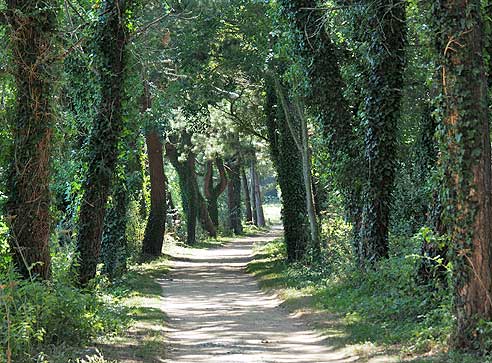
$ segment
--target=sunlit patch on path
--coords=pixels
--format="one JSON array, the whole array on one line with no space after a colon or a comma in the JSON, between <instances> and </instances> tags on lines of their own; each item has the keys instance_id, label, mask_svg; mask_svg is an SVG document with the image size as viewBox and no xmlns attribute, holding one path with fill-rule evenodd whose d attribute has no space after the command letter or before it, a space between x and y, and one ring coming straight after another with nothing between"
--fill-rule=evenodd
<instances>
[{"instance_id":1,"label":"sunlit patch on path","mask_svg":"<svg viewBox=\"0 0 492 363\"><path fill-rule=\"evenodd\" d=\"M260 290L255 280L245 272L246 265L252 258L252 247L254 243L272 240L278 236L279 230L265 235L240 239L224 247L205 250L193 250L187 255L177 259L172 264L173 272L160 280L164 293L164 309L169 317L169 330L168 335L169 347L167 363L218 363L222 362L233 363L239 362L256 363L345 363L357 361L358 357L331 348L321 335L308 327L304 321L293 317L280 307L282 301Z\"/></svg>"}]
</instances>

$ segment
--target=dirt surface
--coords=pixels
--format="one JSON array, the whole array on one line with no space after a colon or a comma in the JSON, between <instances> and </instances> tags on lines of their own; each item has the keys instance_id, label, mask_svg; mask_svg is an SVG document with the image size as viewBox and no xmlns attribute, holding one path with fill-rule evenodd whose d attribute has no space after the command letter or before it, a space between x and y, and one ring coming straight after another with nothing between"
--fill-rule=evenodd
<instances>
[{"instance_id":1,"label":"dirt surface","mask_svg":"<svg viewBox=\"0 0 492 363\"><path fill-rule=\"evenodd\" d=\"M304 319L294 317L280 306L282 302L274 296L260 290L255 280L245 272L245 268L252 258L252 248L254 244L273 240L282 232L278 230L261 236L240 239L224 247L204 250L194 249L174 257L171 274L160 280L164 291L163 308L169 318L168 340L169 344L166 362L181 363L221 363L261 363L345 363L358 361L359 357L343 350L336 350L318 333L310 328ZM387 362L379 359L374 361Z\"/></svg>"}]
</instances>

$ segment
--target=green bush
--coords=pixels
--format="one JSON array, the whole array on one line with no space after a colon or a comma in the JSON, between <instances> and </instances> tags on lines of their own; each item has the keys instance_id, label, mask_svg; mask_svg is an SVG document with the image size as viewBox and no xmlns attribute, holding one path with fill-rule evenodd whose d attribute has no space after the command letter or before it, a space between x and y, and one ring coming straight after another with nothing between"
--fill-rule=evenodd
<instances>
[{"instance_id":1,"label":"green bush","mask_svg":"<svg viewBox=\"0 0 492 363\"><path fill-rule=\"evenodd\" d=\"M101 293L100 289L94 288L89 291L84 291L67 284L60 282L25 281L19 278L11 268L0 276L0 340L2 347L0 354L0 362L7 362L7 356L11 355L11 362L32 362L32 358L44 350L49 350L50 346L68 345L78 347L88 342L94 337L116 331L122 328L125 322L126 312L117 306L117 302Z\"/></svg>"}]
</instances>

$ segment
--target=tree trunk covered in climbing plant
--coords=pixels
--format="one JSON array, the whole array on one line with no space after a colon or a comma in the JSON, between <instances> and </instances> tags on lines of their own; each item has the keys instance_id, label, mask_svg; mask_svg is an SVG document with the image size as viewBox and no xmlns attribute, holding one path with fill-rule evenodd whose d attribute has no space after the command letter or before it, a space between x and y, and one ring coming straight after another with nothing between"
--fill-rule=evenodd
<instances>
[{"instance_id":1,"label":"tree trunk covered in climbing plant","mask_svg":"<svg viewBox=\"0 0 492 363\"><path fill-rule=\"evenodd\" d=\"M142 255L156 257L161 256L164 239L166 222L167 208L167 190L166 179L164 169L164 165L163 144L160 137L158 130L147 131L146 140L149 164L149 170L151 186L151 208L145 232L142 248Z\"/></svg>"},{"instance_id":2,"label":"tree trunk covered in climbing plant","mask_svg":"<svg viewBox=\"0 0 492 363\"><path fill-rule=\"evenodd\" d=\"M243 190L245 197L245 201L246 219L246 223L254 224L253 223L253 219L251 202L250 189L247 176L244 167L241 167L241 175Z\"/></svg>"},{"instance_id":3,"label":"tree trunk covered in climbing plant","mask_svg":"<svg viewBox=\"0 0 492 363\"><path fill-rule=\"evenodd\" d=\"M324 28L323 13L317 9L320 2L313 0L280 0L284 15L292 24L296 37L297 53L303 61L309 81L309 88L304 97L308 109L316 118L316 123L322 130L332 162L331 166L336 183L339 187L345 200L345 207L353 225L354 239L357 240L361 208L355 204L360 202L359 194L362 182L361 167L362 154L355 142L356 138L354 131L354 118L344 94L345 84L340 69L340 53L330 37L328 31ZM314 217L310 217L313 233L316 228L314 224ZM320 212L318 203L317 208L318 216Z\"/></svg>"},{"instance_id":4,"label":"tree trunk covered in climbing plant","mask_svg":"<svg viewBox=\"0 0 492 363\"><path fill-rule=\"evenodd\" d=\"M228 228L232 231L237 235L241 234L243 232L243 228L241 220L241 167L240 160L241 159L237 158L232 160L227 163L228 169L228 183L227 187L228 191Z\"/></svg>"},{"instance_id":5,"label":"tree trunk covered in climbing plant","mask_svg":"<svg viewBox=\"0 0 492 363\"><path fill-rule=\"evenodd\" d=\"M127 269L127 256L128 244L126 232L127 219L127 215L129 200L127 180L127 174L128 168L126 164L126 160L121 160L122 165L118 165L113 181L112 192L112 196L106 213L102 240L101 255L101 260L104 264L103 271L111 277L121 276Z\"/></svg>"},{"instance_id":6,"label":"tree trunk covered in climbing plant","mask_svg":"<svg viewBox=\"0 0 492 363\"><path fill-rule=\"evenodd\" d=\"M219 213L218 200L221 194L226 190L228 183L226 170L225 169L223 160L220 158L216 158L215 161L208 161L206 167L206 174L204 180L204 192L207 203L208 212L213 224L217 229L219 226ZM217 185L214 185L214 162L219 174L219 181Z\"/></svg>"},{"instance_id":7,"label":"tree trunk covered in climbing plant","mask_svg":"<svg viewBox=\"0 0 492 363\"><path fill-rule=\"evenodd\" d=\"M284 228L284 236L287 249L288 258L291 262L300 260L305 256L309 242L309 224L307 218L306 193L304 185L304 180L302 168L302 157L288 128L284 111L278 99L273 80L266 80L266 88L267 96L265 108L266 114L268 134L271 153L278 176L278 182L281 190L282 208L282 217Z\"/></svg>"},{"instance_id":8,"label":"tree trunk covered in climbing plant","mask_svg":"<svg viewBox=\"0 0 492 363\"><path fill-rule=\"evenodd\" d=\"M364 195L365 202L358 255L362 266L370 265L382 258L388 256L388 238L391 197L394 185L396 164L397 123L400 117L404 68L405 64L406 14L406 5L404 1L396 0L367 1L368 9L368 46L367 50L370 65L365 106L365 115L367 126L365 144L366 165L369 169Z\"/></svg>"},{"instance_id":9,"label":"tree trunk covered in climbing plant","mask_svg":"<svg viewBox=\"0 0 492 363\"><path fill-rule=\"evenodd\" d=\"M54 53L56 49L58 2L47 3L43 1L29 0L25 1L8 1L8 14L7 19L10 26L10 30L13 70L16 86L16 98L15 109L10 118L11 122L13 145L8 187L9 195L7 207L10 221L10 243L14 256L14 260L17 268L25 278L36 276L46 280L50 275L50 258L49 241L51 229L50 202L50 159L55 107L53 106L58 62Z\"/></svg>"},{"instance_id":10,"label":"tree trunk covered in climbing plant","mask_svg":"<svg viewBox=\"0 0 492 363\"><path fill-rule=\"evenodd\" d=\"M101 101L99 105L99 111L94 123L89 142L89 158L87 174L83 183L84 194L79 215L79 225L77 250L79 254L79 279L81 284L85 284L95 276L101 247L101 242L107 199L110 192L112 178L116 163L118 152L118 143L122 129L122 99L123 77L126 61L125 48L128 40L127 13L132 7L134 1L106 0L101 11L99 26L96 32L96 40L99 71L101 78Z\"/></svg>"},{"instance_id":11,"label":"tree trunk covered in climbing plant","mask_svg":"<svg viewBox=\"0 0 492 363\"><path fill-rule=\"evenodd\" d=\"M467 350L475 350L483 338L477 328L477 323L481 320L488 321L492 320L492 258L491 249L492 245L491 164L490 137L487 106L487 81L485 73L483 54L483 26L480 11L482 3L478 0L440 0L436 12L436 34L438 34L438 52L441 56L442 66L443 121L440 148L441 164L444 169L445 188L443 194L443 222L448 228L450 254L453 264L454 306L456 318L456 325L451 341L453 348Z\"/></svg>"}]
</instances>

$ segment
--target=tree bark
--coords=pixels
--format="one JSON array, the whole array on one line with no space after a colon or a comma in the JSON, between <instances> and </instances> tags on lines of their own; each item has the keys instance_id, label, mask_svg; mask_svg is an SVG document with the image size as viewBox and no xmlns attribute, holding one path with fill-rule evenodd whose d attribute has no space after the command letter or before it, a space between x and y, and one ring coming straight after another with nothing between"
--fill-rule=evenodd
<instances>
[{"instance_id":1,"label":"tree bark","mask_svg":"<svg viewBox=\"0 0 492 363\"><path fill-rule=\"evenodd\" d=\"M492 271L492 241L491 162L490 139L487 104L487 82L482 51L484 42L483 26L481 15L481 2L477 0L440 0L436 15L438 40L438 54L442 55L443 115L443 139L441 145L440 162L444 169L446 197L443 201L444 219L450 239L451 256L453 264L455 327L451 342L453 348L463 350L473 350L479 347L483 338L477 330L477 323L482 319L489 322L492 318Z\"/></svg>"},{"instance_id":2,"label":"tree bark","mask_svg":"<svg viewBox=\"0 0 492 363\"><path fill-rule=\"evenodd\" d=\"M190 152L187 156L185 161L180 161L178 151L175 145L168 142L166 145L166 154L168 158L178 174L184 211L186 216L188 233L187 236L187 245L194 245L196 242L196 223L198 218L204 230L212 237L217 237L217 231L209 215L207 205L203 197L200 192L196 175L195 166L195 155ZM188 143L189 136L185 135L184 142Z\"/></svg>"},{"instance_id":3,"label":"tree bark","mask_svg":"<svg viewBox=\"0 0 492 363\"><path fill-rule=\"evenodd\" d=\"M250 189L248 184L248 180L244 167L241 167L241 175L242 183L244 191L245 199L246 221L246 223L253 224L253 218L251 202Z\"/></svg>"},{"instance_id":4,"label":"tree bark","mask_svg":"<svg viewBox=\"0 0 492 363\"><path fill-rule=\"evenodd\" d=\"M289 261L300 261L305 257L309 241L309 224L307 217L306 197L302 167L302 158L285 120L285 115L281 103L278 99L273 79L265 79L267 97L265 107L267 119L267 126L270 143L270 148L272 157L278 176L278 180L281 191L282 209L282 219L284 227L284 235L288 258Z\"/></svg>"},{"instance_id":5,"label":"tree bark","mask_svg":"<svg viewBox=\"0 0 492 363\"><path fill-rule=\"evenodd\" d=\"M53 84L57 82L56 78L58 61L54 59L53 49L56 38L58 5L48 5L43 1L30 0L21 2L8 1L9 16L6 18L11 28L11 46L17 95L14 114L12 120L13 153L9 177L9 197L7 206L10 222L10 243L14 256L14 262L19 272L26 278L37 276L44 280L50 277L50 258L49 241L51 229L50 207L51 201L49 188L50 180L50 161L53 127L55 112L53 105L54 99Z\"/></svg>"},{"instance_id":6,"label":"tree bark","mask_svg":"<svg viewBox=\"0 0 492 363\"><path fill-rule=\"evenodd\" d=\"M358 251L360 261L363 267L372 265L382 258L388 257L389 249L388 240L390 212L391 208L391 196L394 185L396 163L397 123L400 117L405 53L406 25L405 19L406 3L389 0L379 0L375 2L371 0L370 4L369 25L372 33L368 45L368 55L371 60L370 75L368 81L368 88L365 103L365 111L367 123L367 128L365 144L366 156L366 163L369 167L364 196L365 202L360 242Z\"/></svg>"},{"instance_id":7,"label":"tree bark","mask_svg":"<svg viewBox=\"0 0 492 363\"><path fill-rule=\"evenodd\" d=\"M142 249L142 255L156 257L161 256L164 239L166 222L167 206L166 198L167 194L166 181L164 169L163 149L163 145L159 134L155 129L146 134L146 140L149 164L149 170L151 186L151 208L145 232Z\"/></svg>"},{"instance_id":8,"label":"tree bark","mask_svg":"<svg viewBox=\"0 0 492 363\"><path fill-rule=\"evenodd\" d=\"M219 177L220 179L218 184L214 186L214 175L213 171L214 161L207 161L206 174L204 180L204 192L207 203L208 212L211 220L215 227L215 228L219 228L219 215L218 200L221 194L226 190L228 183L226 170L225 169L223 160L220 158L215 158L215 164L219 172Z\"/></svg>"},{"instance_id":9,"label":"tree bark","mask_svg":"<svg viewBox=\"0 0 492 363\"><path fill-rule=\"evenodd\" d=\"M95 276L101 247L101 240L106 209L106 204L111 187L112 176L116 165L118 150L118 142L123 126L121 105L122 101L123 76L126 63L125 50L128 38L128 29L125 22L127 9L131 8L132 1L108 0L105 4L101 17L101 21L97 33L97 47L99 52L102 95L98 113L91 134L89 144L89 163L86 177L83 186L84 195L79 214L79 225L77 249L80 259L78 267L80 284L85 285Z\"/></svg>"},{"instance_id":10,"label":"tree bark","mask_svg":"<svg viewBox=\"0 0 492 363\"><path fill-rule=\"evenodd\" d=\"M252 187L254 195L255 207L257 218L256 217L258 227L265 227L266 224L264 214L262 200L261 189L259 177L256 167L256 155L251 162Z\"/></svg>"},{"instance_id":11,"label":"tree bark","mask_svg":"<svg viewBox=\"0 0 492 363\"><path fill-rule=\"evenodd\" d=\"M228 188L228 227L234 234L238 235L242 233L243 229L241 221L241 166L239 158L235 159L237 160L232 160L227 164L228 168L228 172L229 180L227 188Z\"/></svg>"}]
</instances>

